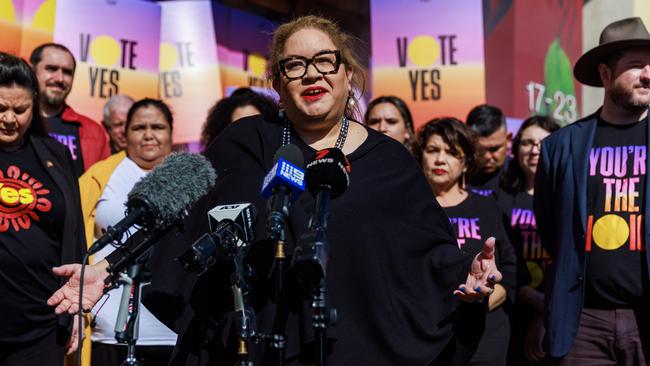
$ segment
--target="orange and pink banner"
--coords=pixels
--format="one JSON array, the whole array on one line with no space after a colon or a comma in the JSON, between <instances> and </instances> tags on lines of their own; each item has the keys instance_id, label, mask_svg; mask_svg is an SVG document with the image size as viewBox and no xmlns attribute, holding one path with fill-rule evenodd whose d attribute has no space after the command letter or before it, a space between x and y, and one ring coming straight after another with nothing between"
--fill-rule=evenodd
<instances>
[{"instance_id":1,"label":"orange and pink banner","mask_svg":"<svg viewBox=\"0 0 650 366\"><path fill-rule=\"evenodd\" d=\"M56 5L56 16L54 26L54 41L66 45L74 55L77 61L74 84L67 101L76 110L98 121L102 120L102 110L108 98L115 94L126 94L137 100L146 97L156 98L158 94L158 73L160 38L160 7L153 3L138 1L124 1L86 0L82 1L66 0L57 0Z\"/></svg>"},{"instance_id":2,"label":"orange and pink banner","mask_svg":"<svg viewBox=\"0 0 650 366\"><path fill-rule=\"evenodd\" d=\"M217 53L217 45L214 29L211 5L209 1L173 1L160 3L162 10L162 26L161 30L159 96L173 109L176 120L174 128L174 142L178 144L197 141L207 114L212 105L222 98L222 86Z\"/></svg>"},{"instance_id":3,"label":"orange and pink banner","mask_svg":"<svg viewBox=\"0 0 650 366\"><path fill-rule=\"evenodd\" d=\"M384 95L395 95L406 101L413 115L416 128L436 116L452 116L464 120L472 107L485 102L485 74L483 48L482 0L438 1L405 0L399 2L388 0L371 0L371 18L373 98Z\"/></svg>"}]
</instances>

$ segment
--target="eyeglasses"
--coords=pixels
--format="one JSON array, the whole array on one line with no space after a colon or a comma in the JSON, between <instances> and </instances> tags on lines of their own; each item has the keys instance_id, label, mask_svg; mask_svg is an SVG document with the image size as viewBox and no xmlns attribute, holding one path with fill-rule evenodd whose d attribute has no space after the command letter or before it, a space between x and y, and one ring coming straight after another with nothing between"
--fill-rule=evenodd
<instances>
[{"instance_id":1,"label":"eyeglasses","mask_svg":"<svg viewBox=\"0 0 650 366\"><path fill-rule=\"evenodd\" d=\"M325 50L317 53L310 59L300 56L293 56L279 61L279 67L281 72L287 79L291 80L300 79L305 75L310 64L314 65L317 71L323 75L331 74L335 74L338 72L341 62L340 50Z\"/></svg>"},{"instance_id":2,"label":"eyeglasses","mask_svg":"<svg viewBox=\"0 0 650 366\"><path fill-rule=\"evenodd\" d=\"M537 147L539 150L541 147L542 140L524 139L520 141L519 146L525 149L531 149L531 151L533 147Z\"/></svg>"}]
</instances>

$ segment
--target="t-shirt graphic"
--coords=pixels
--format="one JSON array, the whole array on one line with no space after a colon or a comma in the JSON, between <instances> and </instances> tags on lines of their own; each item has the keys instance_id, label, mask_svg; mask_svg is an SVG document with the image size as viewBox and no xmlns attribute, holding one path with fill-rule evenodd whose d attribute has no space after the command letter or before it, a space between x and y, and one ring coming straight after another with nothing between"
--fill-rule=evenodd
<instances>
[{"instance_id":1,"label":"t-shirt graphic","mask_svg":"<svg viewBox=\"0 0 650 366\"><path fill-rule=\"evenodd\" d=\"M22 229L29 230L33 221L39 221L42 214L49 212L52 208L52 204L47 197L50 193L49 189L43 187L43 184L26 172L22 172L19 167L12 165L7 168L6 172L0 169L0 233L4 233L11 229L17 232Z\"/></svg>"},{"instance_id":2,"label":"t-shirt graphic","mask_svg":"<svg viewBox=\"0 0 650 366\"><path fill-rule=\"evenodd\" d=\"M74 167L78 178L82 175L84 171L83 159L79 133L79 126L74 123L69 123L62 120L60 115L49 117L46 120L48 124L50 136L68 148L74 163Z\"/></svg>"},{"instance_id":3,"label":"t-shirt graphic","mask_svg":"<svg viewBox=\"0 0 650 366\"><path fill-rule=\"evenodd\" d=\"M510 213L511 226L521 246L521 254L531 277L531 282L527 285L543 292L544 271L552 259L542 246L541 240L537 232L537 228L536 221L533 210L533 196L525 192L520 192L514 198L513 206Z\"/></svg>"},{"instance_id":4,"label":"t-shirt graphic","mask_svg":"<svg viewBox=\"0 0 650 366\"><path fill-rule=\"evenodd\" d=\"M464 244L466 244L466 240L470 239L481 240L482 238L480 231L479 222L480 219L477 217L450 217L450 221L452 225L457 233L457 242L460 249L462 249Z\"/></svg>"},{"instance_id":5,"label":"t-shirt graphic","mask_svg":"<svg viewBox=\"0 0 650 366\"><path fill-rule=\"evenodd\" d=\"M644 201L645 191L647 146L645 121L630 125L618 126L599 121L593 145L589 152L588 179L588 211L585 244L587 255L587 274L585 306L599 308L629 307L641 300L643 293L643 262L645 258L644 222L645 206Z\"/></svg>"}]
</instances>

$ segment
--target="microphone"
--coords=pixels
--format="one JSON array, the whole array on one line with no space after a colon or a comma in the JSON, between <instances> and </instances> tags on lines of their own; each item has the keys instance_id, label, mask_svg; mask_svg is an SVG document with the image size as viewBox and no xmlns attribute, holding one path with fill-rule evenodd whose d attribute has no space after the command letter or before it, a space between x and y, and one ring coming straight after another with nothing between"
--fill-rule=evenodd
<instances>
[{"instance_id":1,"label":"microphone","mask_svg":"<svg viewBox=\"0 0 650 366\"><path fill-rule=\"evenodd\" d=\"M187 272L195 272L201 274L211 267L217 260L236 254L238 250L242 249L246 250L254 240L254 229L257 218L256 208L250 203L223 205L217 206L208 212L208 216L211 232L203 235L193 243L191 247L177 258Z\"/></svg>"},{"instance_id":2,"label":"microphone","mask_svg":"<svg viewBox=\"0 0 650 366\"><path fill-rule=\"evenodd\" d=\"M110 243L121 239L124 233L135 224L151 230L163 230L178 220L181 213L192 205L214 185L216 178L216 174L212 166L202 155L183 153L173 153L148 174L136 183L128 195L126 217L113 226L109 226L105 233L95 241L88 251L89 256L94 254Z\"/></svg>"},{"instance_id":3,"label":"microphone","mask_svg":"<svg viewBox=\"0 0 650 366\"><path fill-rule=\"evenodd\" d=\"M336 147L318 151L307 165L306 178L307 186L311 193L316 196L314 211L307 230L300 238L294 252L292 267L301 282L311 288L316 288L321 280L325 278L328 259L328 249L329 245L326 233L328 221L330 200L339 196L347 190L350 180L350 164L341 150Z\"/></svg>"},{"instance_id":4,"label":"microphone","mask_svg":"<svg viewBox=\"0 0 650 366\"><path fill-rule=\"evenodd\" d=\"M270 199L268 202L267 233L269 233L269 238L275 241L280 240L284 240L284 234L285 220L288 215L290 204L296 200L305 188L305 183L304 162L301 151L295 145L289 144L283 146L278 149L274 157L274 166L265 177L261 191L262 196Z\"/></svg>"}]
</instances>

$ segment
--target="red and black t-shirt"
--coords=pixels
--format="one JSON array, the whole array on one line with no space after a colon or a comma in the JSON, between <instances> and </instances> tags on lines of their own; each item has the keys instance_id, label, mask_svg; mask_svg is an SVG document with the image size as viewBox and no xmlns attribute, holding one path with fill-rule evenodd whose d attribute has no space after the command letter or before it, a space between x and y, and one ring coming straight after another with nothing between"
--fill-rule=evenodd
<instances>
[{"instance_id":1,"label":"red and black t-shirt","mask_svg":"<svg viewBox=\"0 0 650 366\"><path fill-rule=\"evenodd\" d=\"M74 167L77 178L81 176L84 171L84 167L79 130L79 125L75 123L67 123L62 121L61 114L46 118L49 130L49 135L56 140L68 148L74 163Z\"/></svg>"},{"instance_id":2,"label":"red and black t-shirt","mask_svg":"<svg viewBox=\"0 0 650 366\"><path fill-rule=\"evenodd\" d=\"M53 309L46 304L46 300L59 286L59 282L52 272L52 267L60 265L62 232L65 212L63 196L39 161L31 144L26 144L17 151L0 153L0 308L4 314L0 323L0 340L23 341L32 340L51 330L51 325L57 321Z\"/></svg>"},{"instance_id":3,"label":"red and black t-shirt","mask_svg":"<svg viewBox=\"0 0 650 366\"><path fill-rule=\"evenodd\" d=\"M644 217L646 208L644 203L645 195L647 144L647 123L645 119L640 122L627 125L615 125L599 120L593 145L589 153L587 200L588 210L585 247L586 251L586 278L585 307L594 308L623 308L639 306L648 295L644 293L644 286L647 290L647 270L644 266L646 252Z\"/></svg>"}]
</instances>

